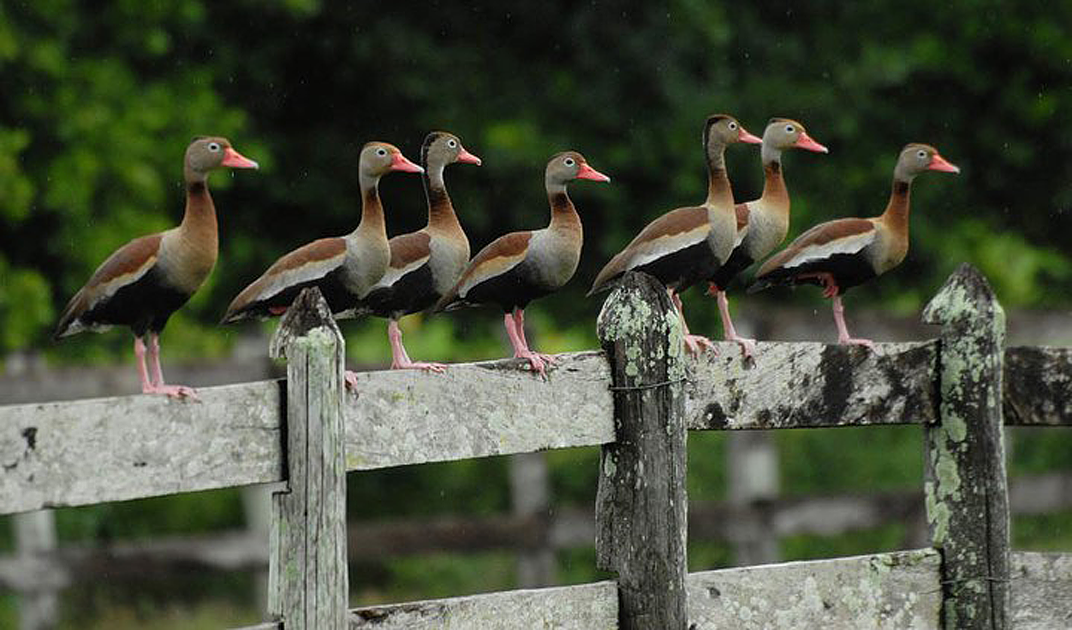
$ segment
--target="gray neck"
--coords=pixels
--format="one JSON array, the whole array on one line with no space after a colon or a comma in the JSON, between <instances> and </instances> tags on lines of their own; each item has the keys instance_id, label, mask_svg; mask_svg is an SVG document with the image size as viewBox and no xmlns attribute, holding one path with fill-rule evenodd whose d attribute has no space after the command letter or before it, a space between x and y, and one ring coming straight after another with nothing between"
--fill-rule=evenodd
<instances>
[{"instance_id":1,"label":"gray neck","mask_svg":"<svg viewBox=\"0 0 1072 630\"><path fill-rule=\"evenodd\" d=\"M770 144L764 142L761 146L761 158L764 165L772 163L780 163L782 152L782 150L769 145Z\"/></svg>"},{"instance_id":2,"label":"gray neck","mask_svg":"<svg viewBox=\"0 0 1072 630\"><path fill-rule=\"evenodd\" d=\"M898 181L908 183L910 184L918 173L912 172L899 162L895 168L894 175L894 181Z\"/></svg>"}]
</instances>

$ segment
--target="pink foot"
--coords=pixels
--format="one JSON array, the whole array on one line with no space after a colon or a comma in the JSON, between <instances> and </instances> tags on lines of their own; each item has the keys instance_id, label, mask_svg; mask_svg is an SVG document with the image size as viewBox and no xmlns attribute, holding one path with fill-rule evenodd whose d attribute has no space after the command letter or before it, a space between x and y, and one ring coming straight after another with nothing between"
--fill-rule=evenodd
<instances>
[{"instance_id":1,"label":"pink foot","mask_svg":"<svg viewBox=\"0 0 1072 630\"><path fill-rule=\"evenodd\" d=\"M709 339L700 335L688 334L684 336L684 341L687 351L695 355L699 355L705 350L710 350L714 356L718 356L718 350L716 345Z\"/></svg>"},{"instance_id":2,"label":"pink foot","mask_svg":"<svg viewBox=\"0 0 1072 630\"><path fill-rule=\"evenodd\" d=\"M546 364L544 359L545 355L529 351L515 352L514 357L528 360L532 371L539 373L542 377L546 377Z\"/></svg>"},{"instance_id":3,"label":"pink foot","mask_svg":"<svg viewBox=\"0 0 1072 630\"><path fill-rule=\"evenodd\" d=\"M728 341L736 342L741 348L743 358L747 359L753 356L756 348L756 341L753 339L737 336L733 336L726 339Z\"/></svg>"},{"instance_id":4,"label":"pink foot","mask_svg":"<svg viewBox=\"0 0 1072 630\"><path fill-rule=\"evenodd\" d=\"M187 386L179 385L161 385L149 384L142 387L143 394L165 395L169 397L179 399L188 398L192 400L199 400L195 389Z\"/></svg>"},{"instance_id":5,"label":"pink foot","mask_svg":"<svg viewBox=\"0 0 1072 630\"><path fill-rule=\"evenodd\" d=\"M347 389L355 392L356 393L358 389L358 373L348 370L344 370L344 379Z\"/></svg>"},{"instance_id":6,"label":"pink foot","mask_svg":"<svg viewBox=\"0 0 1072 630\"><path fill-rule=\"evenodd\" d=\"M552 355L543 353L535 352L531 352L538 357L544 362L549 365L557 364L558 360Z\"/></svg>"},{"instance_id":7,"label":"pink foot","mask_svg":"<svg viewBox=\"0 0 1072 630\"><path fill-rule=\"evenodd\" d=\"M846 345L857 345L862 346L871 351L875 351L875 344L872 340L863 338L841 337L839 339L839 344Z\"/></svg>"},{"instance_id":8,"label":"pink foot","mask_svg":"<svg viewBox=\"0 0 1072 630\"><path fill-rule=\"evenodd\" d=\"M390 369L417 369L435 373L441 373L445 372L447 366L444 364L431 362L393 361Z\"/></svg>"}]
</instances>

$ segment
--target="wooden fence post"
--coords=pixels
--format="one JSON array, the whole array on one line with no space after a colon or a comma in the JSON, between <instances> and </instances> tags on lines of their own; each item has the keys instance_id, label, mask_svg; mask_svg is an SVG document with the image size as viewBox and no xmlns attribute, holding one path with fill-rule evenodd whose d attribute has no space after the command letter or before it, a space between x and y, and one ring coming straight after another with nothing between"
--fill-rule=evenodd
<instances>
[{"instance_id":1,"label":"wooden fence post","mask_svg":"<svg viewBox=\"0 0 1072 630\"><path fill-rule=\"evenodd\" d=\"M51 510L39 510L16 515L12 518L17 556L28 563L40 563L45 555L58 549L55 524L55 513ZM59 601L60 581L54 580L38 585L30 591L21 593L19 604L19 630L45 630L56 627L59 623L60 613ZM37 573L45 573L39 569Z\"/></svg>"},{"instance_id":2,"label":"wooden fence post","mask_svg":"<svg viewBox=\"0 0 1072 630\"><path fill-rule=\"evenodd\" d=\"M343 417L342 413L344 342L318 289L305 289L285 315L272 341L271 354L276 357L286 355L287 367L285 438L286 490L272 494L268 612L282 622L285 630L345 630L347 621L348 587L346 541L346 490Z\"/></svg>"},{"instance_id":3,"label":"wooden fence post","mask_svg":"<svg viewBox=\"0 0 1072 630\"><path fill-rule=\"evenodd\" d=\"M1010 627L1009 603L1010 551L1008 494L1003 445L1002 379L1005 325L1004 313L986 279L972 266L964 264L951 276L923 312L924 322L941 325L939 356L939 424L925 426L926 467L924 488L928 523L933 544L942 551L943 624L946 629L969 630L979 629L1000 630Z\"/></svg>"},{"instance_id":4,"label":"wooden fence post","mask_svg":"<svg viewBox=\"0 0 1072 630\"><path fill-rule=\"evenodd\" d=\"M616 442L603 446L596 504L596 540L597 564L601 569L618 572L619 627L625 630L685 630L687 623L685 580L686 572L686 428L684 418L684 380L686 375L680 322L662 285L646 274L629 273L604 304L596 329L611 366Z\"/></svg>"}]
</instances>

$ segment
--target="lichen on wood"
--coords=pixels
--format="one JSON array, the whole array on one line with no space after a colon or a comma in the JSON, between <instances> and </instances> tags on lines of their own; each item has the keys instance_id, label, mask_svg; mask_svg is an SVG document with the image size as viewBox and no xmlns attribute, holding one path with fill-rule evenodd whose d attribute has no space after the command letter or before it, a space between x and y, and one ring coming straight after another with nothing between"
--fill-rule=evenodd
<instances>
[{"instance_id":1,"label":"lichen on wood","mask_svg":"<svg viewBox=\"0 0 1072 630\"><path fill-rule=\"evenodd\" d=\"M923 312L924 322L942 325L938 365L939 421L925 426L926 469L925 502L933 545L942 551L943 605L943 626L951 630L1002 629L1009 627L1009 515L1007 482L1004 461L1002 395L1005 320L1003 311L984 277L970 265L961 265Z\"/></svg>"}]
</instances>

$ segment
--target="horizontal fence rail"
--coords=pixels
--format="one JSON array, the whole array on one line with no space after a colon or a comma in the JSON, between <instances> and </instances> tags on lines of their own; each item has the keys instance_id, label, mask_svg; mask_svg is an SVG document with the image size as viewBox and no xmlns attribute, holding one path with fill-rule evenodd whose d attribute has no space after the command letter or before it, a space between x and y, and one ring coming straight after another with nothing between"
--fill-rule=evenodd
<instances>
[{"instance_id":1,"label":"horizontal fence rail","mask_svg":"<svg viewBox=\"0 0 1072 630\"><path fill-rule=\"evenodd\" d=\"M200 403L137 395L56 403L0 406L0 514L51 507L74 506L284 480L281 432L284 380L200 389ZM534 377L511 360L452 365L446 374L429 376L408 371L367 372L359 375L359 396L348 395L345 404L347 469L360 470L609 443L614 440L609 370L601 352L562 354L547 383ZM685 403L687 424L691 430L801 428L872 424L920 424L933 421L936 401L933 385L936 342L878 344L878 352L812 343L760 343L753 364L742 364L732 344L723 344L721 355L690 361ZM1072 352L1068 348L1008 348L1005 396L1007 426L1072 426L1072 398L1060 384L1072 382ZM1015 365L1043 366L1024 376ZM1051 385L1045 389L1033 388L1040 381Z\"/></svg>"},{"instance_id":2,"label":"horizontal fence rail","mask_svg":"<svg viewBox=\"0 0 1072 630\"><path fill-rule=\"evenodd\" d=\"M111 579L139 579L147 575L183 575L196 568L223 571L264 569L268 565L268 550L259 536L247 531L230 531L217 534L118 542L100 546L69 545L31 558L0 557L0 587L24 592L65 585L107 574ZM595 524L591 508L558 509L551 517L506 515L353 522L348 527L348 553L350 562L375 561L395 557L437 552L475 552L526 549L547 542L552 549L561 550L591 546L595 533ZM689 539L729 539L761 513L776 537L806 534L833 536L894 523L917 523L923 520L924 494L919 490L857 494L806 496L765 500L756 505L739 505L729 502L690 502L688 530ZM1032 515L1072 509L1072 474L1056 473L1010 479L1010 504L1013 515Z\"/></svg>"},{"instance_id":3,"label":"horizontal fence rail","mask_svg":"<svg viewBox=\"0 0 1072 630\"><path fill-rule=\"evenodd\" d=\"M689 574L687 581L689 616L699 630L715 628L770 628L775 629L826 628L938 628L941 597L938 553L930 549L876 555L719 570ZM437 630L444 628L554 628L562 630L617 630L617 590L614 581L582 585L518 591L354 609L349 613L350 630ZM1012 554L1013 625L1017 628L1054 628L1053 621L1072 618L1072 598L1067 597L1067 585L1072 579L1072 563L1066 555L1019 552ZM279 624L265 623L244 630L275 630Z\"/></svg>"}]
</instances>

